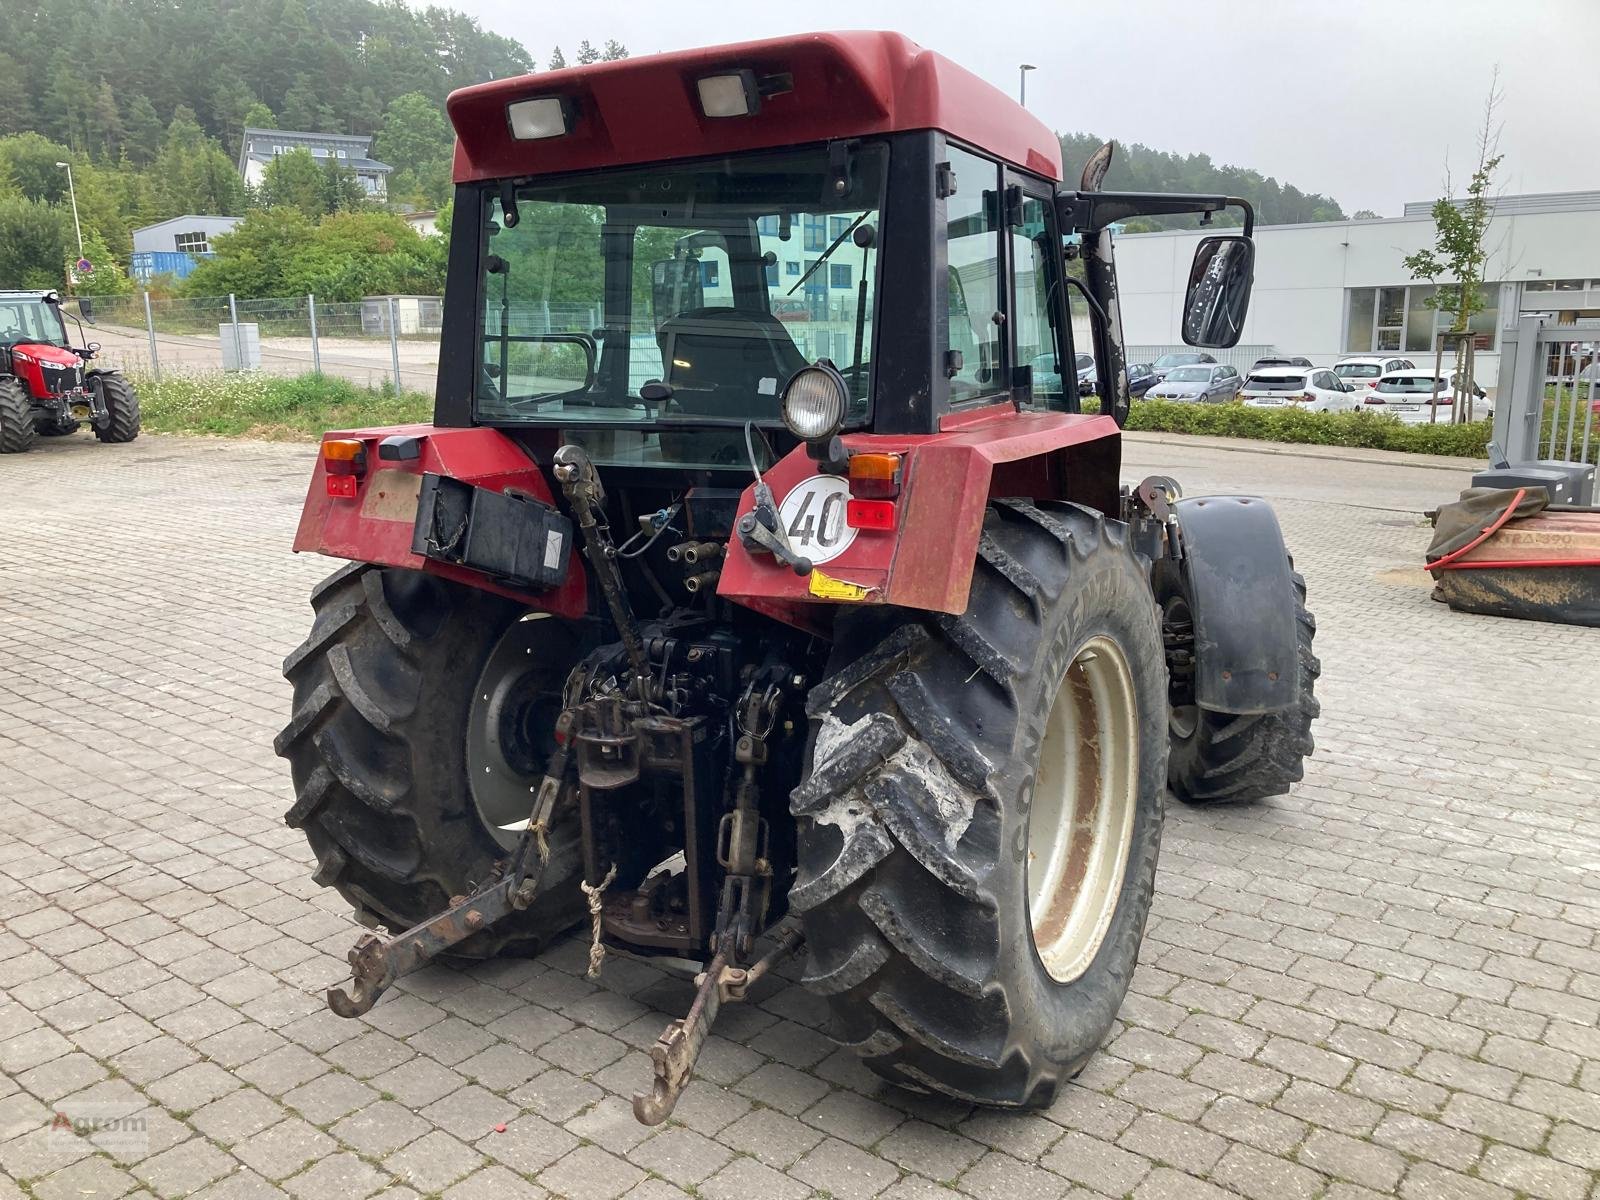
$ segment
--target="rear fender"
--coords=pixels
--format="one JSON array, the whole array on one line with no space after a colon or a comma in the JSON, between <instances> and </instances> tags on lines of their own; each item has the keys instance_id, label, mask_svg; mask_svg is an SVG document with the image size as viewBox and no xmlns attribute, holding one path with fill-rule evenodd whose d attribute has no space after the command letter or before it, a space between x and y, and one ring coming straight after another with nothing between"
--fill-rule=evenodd
<instances>
[{"instance_id":1,"label":"rear fender","mask_svg":"<svg viewBox=\"0 0 1600 1200\"><path fill-rule=\"evenodd\" d=\"M992 496L1071 500L1117 515L1120 431L1111 417L1058 413L1018 413L1008 405L948 419L939 433L928 435L848 435L842 439L848 451L892 452L904 456L894 531L840 529L839 543L815 557L816 569L804 578L766 553L751 553L735 538L730 542L718 586L718 595L808 631L827 632L836 605L886 605L957 614L965 610L986 507ZM799 486L818 477L817 465L801 446L774 465L763 475L780 506ZM754 508L753 485L740 497L740 516Z\"/></svg>"},{"instance_id":2,"label":"rear fender","mask_svg":"<svg viewBox=\"0 0 1600 1200\"><path fill-rule=\"evenodd\" d=\"M1200 708L1224 713L1257 714L1283 710L1296 702L1298 690L1297 597L1288 556L1276 515L1265 500L1249 497L1224 496L1184 499L1171 506L1180 528L1181 568L1193 618L1196 652L1196 698Z\"/></svg>"},{"instance_id":3,"label":"rear fender","mask_svg":"<svg viewBox=\"0 0 1600 1200\"><path fill-rule=\"evenodd\" d=\"M531 592L505 586L480 571L424 557L411 549L424 473L437 474L500 493L511 488L551 505L556 501L543 473L514 440L493 428L441 428L424 424L326 433L323 440L358 439L365 443L367 470L353 498L336 498L327 493L325 462L319 453L293 546L295 552L312 551L334 557L419 570L517 600L533 608L573 619L586 611L587 587L580 559L569 550L565 580L555 588ZM379 460L378 444L383 438L399 434L419 439L419 457L401 462Z\"/></svg>"}]
</instances>

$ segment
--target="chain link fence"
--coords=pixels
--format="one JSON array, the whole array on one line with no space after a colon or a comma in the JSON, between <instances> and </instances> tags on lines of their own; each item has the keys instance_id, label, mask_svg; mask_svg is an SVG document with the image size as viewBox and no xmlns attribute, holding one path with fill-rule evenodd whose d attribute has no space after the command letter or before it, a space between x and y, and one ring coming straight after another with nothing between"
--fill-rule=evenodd
<instances>
[{"instance_id":1,"label":"chain link fence","mask_svg":"<svg viewBox=\"0 0 1600 1200\"><path fill-rule=\"evenodd\" d=\"M259 371L276 375L328 374L368 387L390 386L400 391L432 392L437 372L443 299L436 296L377 296L351 302L326 302L313 295L247 299L234 297L164 298L138 293L126 296L82 298L78 305L86 338L101 343L101 362L160 375L162 371Z\"/></svg>"}]
</instances>

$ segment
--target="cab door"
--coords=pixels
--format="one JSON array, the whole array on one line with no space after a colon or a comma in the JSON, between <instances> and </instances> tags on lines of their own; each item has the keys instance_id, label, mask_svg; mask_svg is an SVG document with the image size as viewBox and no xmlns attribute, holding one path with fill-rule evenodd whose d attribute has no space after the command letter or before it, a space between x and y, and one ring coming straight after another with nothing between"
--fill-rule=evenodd
<instances>
[{"instance_id":1,"label":"cab door","mask_svg":"<svg viewBox=\"0 0 1600 1200\"><path fill-rule=\"evenodd\" d=\"M1060 411L1079 412L1076 359L1065 292L1063 245L1051 186L1041 180L1009 169L1004 173L1004 256L1008 287L1006 310L1014 397L1025 406Z\"/></svg>"}]
</instances>

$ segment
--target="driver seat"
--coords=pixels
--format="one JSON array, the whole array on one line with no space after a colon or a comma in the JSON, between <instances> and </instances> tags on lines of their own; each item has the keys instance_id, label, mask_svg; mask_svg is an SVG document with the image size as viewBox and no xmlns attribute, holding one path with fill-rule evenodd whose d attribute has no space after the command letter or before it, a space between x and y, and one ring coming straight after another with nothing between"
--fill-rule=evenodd
<instances>
[{"instance_id":1,"label":"driver seat","mask_svg":"<svg viewBox=\"0 0 1600 1200\"><path fill-rule=\"evenodd\" d=\"M763 402L770 403L773 417L777 416L779 392L790 376L808 364L781 321L771 314L726 307L702 307L674 315L663 323L657 335L663 358L663 380L674 389L670 409L686 414L735 419L762 419L757 407Z\"/></svg>"}]
</instances>

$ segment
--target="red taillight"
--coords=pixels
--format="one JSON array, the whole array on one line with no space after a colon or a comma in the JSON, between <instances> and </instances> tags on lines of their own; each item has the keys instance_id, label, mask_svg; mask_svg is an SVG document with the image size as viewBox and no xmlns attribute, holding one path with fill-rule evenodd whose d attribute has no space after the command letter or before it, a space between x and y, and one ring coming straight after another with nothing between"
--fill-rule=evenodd
<instances>
[{"instance_id":1,"label":"red taillight","mask_svg":"<svg viewBox=\"0 0 1600 1200\"><path fill-rule=\"evenodd\" d=\"M335 474L330 471L325 476L327 494L331 497L349 499L355 498L357 494L357 478L352 474Z\"/></svg>"},{"instance_id":2,"label":"red taillight","mask_svg":"<svg viewBox=\"0 0 1600 1200\"><path fill-rule=\"evenodd\" d=\"M1366 385L1369 388L1376 388L1378 380L1369 380Z\"/></svg>"},{"instance_id":3,"label":"red taillight","mask_svg":"<svg viewBox=\"0 0 1600 1200\"><path fill-rule=\"evenodd\" d=\"M367 468L365 444L358 439L334 439L323 442L322 457L329 476L363 476Z\"/></svg>"},{"instance_id":4,"label":"red taillight","mask_svg":"<svg viewBox=\"0 0 1600 1200\"><path fill-rule=\"evenodd\" d=\"M847 502L846 521L848 527L860 530L893 531L897 525L896 505L890 500L851 499Z\"/></svg>"},{"instance_id":5,"label":"red taillight","mask_svg":"<svg viewBox=\"0 0 1600 1200\"><path fill-rule=\"evenodd\" d=\"M1382 397L1375 394L1364 398L1364 403L1370 405L1381 405L1386 404L1386 400Z\"/></svg>"},{"instance_id":6,"label":"red taillight","mask_svg":"<svg viewBox=\"0 0 1600 1200\"><path fill-rule=\"evenodd\" d=\"M1315 393L1308 391L1296 399L1302 402L1313 402L1317 399Z\"/></svg>"}]
</instances>

